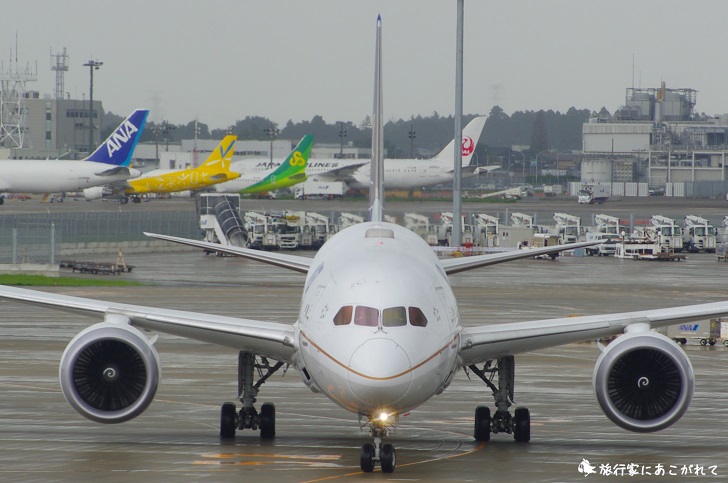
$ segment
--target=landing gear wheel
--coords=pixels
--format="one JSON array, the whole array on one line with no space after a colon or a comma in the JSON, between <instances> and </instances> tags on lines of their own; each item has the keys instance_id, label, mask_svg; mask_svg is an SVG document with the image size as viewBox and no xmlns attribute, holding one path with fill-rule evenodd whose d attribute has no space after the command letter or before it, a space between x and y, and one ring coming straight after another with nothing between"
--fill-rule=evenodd
<instances>
[{"instance_id":1,"label":"landing gear wheel","mask_svg":"<svg viewBox=\"0 0 728 483\"><path fill-rule=\"evenodd\" d=\"M275 436L275 405L272 403L264 403L261 407L259 418L260 436L263 439L273 439Z\"/></svg>"},{"instance_id":2,"label":"landing gear wheel","mask_svg":"<svg viewBox=\"0 0 728 483\"><path fill-rule=\"evenodd\" d=\"M486 442L490 440L491 430L491 421L490 408L485 406L477 406L475 412L474 439L480 442Z\"/></svg>"},{"instance_id":3,"label":"landing gear wheel","mask_svg":"<svg viewBox=\"0 0 728 483\"><path fill-rule=\"evenodd\" d=\"M706 339L701 339L700 341L700 345L702 346L706 346L708 342Z\"/></svg>"},{"instance_id":4,"label":"landing gear wheel","mask_svg":"<svg viewBox=\"0 0 728 483\"><path fill-rule=\"evenodd\" d=\"M395 469L396 463L396 453L393 445L389 444L386 444L382 446L380 453L380 461L381 469L383 473L393 473Z\"/></svg>"},{"instance_id":5,"label":"landing gear wheel","mask_svg":"<svg viewBox=\"0 0 728 483\"><path fill-rule=\"evenodd\" d=\"M362 446L360 456L360 462L361 470L366 473L373 471L375 464L374 457L375 459L375 450L373 444L367 443Z\"/></svg>"},{"instance_id":6,"label":"landing gear wheel","mask_svg":"<svg viewBox=\"0 0 728 483\"><path fill-rule=\"evenodd\" d=\"M234 403L227 402L223 404L221 410L220 433L220 437L224 439L230 439L235 437L236 427L236 407Z\"/></svg>"},{"instance_id":7,"label":"landing gear wheel","mask_svg":"<svg viewBox=\"0 0 728 483\"><path fill-rule=\"evenodd\" d=\"M519 407L515 409L514 418L514 430L513 432L515 441L525 443L530 441L530 413L528 409L523 407Z\"/></svg>"}]
</instances>

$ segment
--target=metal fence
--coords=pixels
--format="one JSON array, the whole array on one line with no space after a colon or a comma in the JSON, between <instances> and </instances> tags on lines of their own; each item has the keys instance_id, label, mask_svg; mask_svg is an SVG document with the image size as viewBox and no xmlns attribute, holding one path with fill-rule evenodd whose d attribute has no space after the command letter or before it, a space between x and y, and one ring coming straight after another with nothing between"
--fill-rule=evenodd
<instances>
[{"instance_id":1,"label":"metal fence","mask_svg":"<svg viewBox=\"0 0 728 483\"><path fill-rule=\"evenodd\" d=\"M200 232L196 213L188 211L159 211L155 212L95 212L73 213L23 214L0 216L0 263L57 263L56 256L61 243L116 243L149 240L142 232L160 233L190 238L199 238Z\"/></svg>"}]
</instances>

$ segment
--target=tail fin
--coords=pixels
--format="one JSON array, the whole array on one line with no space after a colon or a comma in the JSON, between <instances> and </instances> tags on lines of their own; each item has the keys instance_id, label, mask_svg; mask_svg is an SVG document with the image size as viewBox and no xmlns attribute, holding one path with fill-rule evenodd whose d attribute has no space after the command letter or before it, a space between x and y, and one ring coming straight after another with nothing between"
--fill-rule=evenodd
<instances>
[{"instance_id":1,"label":"tail fin","mask_svg":"<svg viewBox=\"0 0 728 483\"><path fill-rule=\"evenodd\" d=\"M289 187L305 181L307 177L305 171L313 144L313 135L305 135L280 166L274 171L266 176L258 182L242 190L241 193L251 193L269 191Z\"/></svg>"},{"instance_id":2,"label":"tail fin","mask_svg":"<svg viewBox=\"0 0 728 483\"><path fill-rule=\"evenodd\" d=\"M234 152L234 146L237 139L237 135L226 135L216 148L212 151L207 159L201 164L199 168L204 171L223 172L228 172Z\"/></svg>"},{"instance_id":3,"label":"tail fin","mask_svg":"<svg viewBox=\"0 0 728 483\"><path fill-rule=\"evenodd\" d=\"M129 166L134 149L141 136L149 111L147 110L138 109L125 119L112 133L85 161L95 162L124 167Z\"/></svg>"},{"instance_id":4,"label":"tail fin","mask_svg":"<svg viewBox=\"0 0 728 483\"><path fill-rule=\"evenodd\" d=\"M469 165L481 134L486 120L486 116L478 116L468 123L463 130L462 137L462 166L467 166ZM435 157L438 159L454 162L454 139Z\"/></svg>"},{"instance_id":5,"label":"tail fin","mask_svg":"<svg viewBox=\"0 0 728 483\"><path fill-rule=\"evenodd\" d=\"M374 108L372 123L372 154L370 174L370 188L369 197L370 205L369 209L370 221L377 222L383 221L384 202L383 135L382 93L381 30L381 14L377 19L375 50Z\"/></svg>"}]
</instances>

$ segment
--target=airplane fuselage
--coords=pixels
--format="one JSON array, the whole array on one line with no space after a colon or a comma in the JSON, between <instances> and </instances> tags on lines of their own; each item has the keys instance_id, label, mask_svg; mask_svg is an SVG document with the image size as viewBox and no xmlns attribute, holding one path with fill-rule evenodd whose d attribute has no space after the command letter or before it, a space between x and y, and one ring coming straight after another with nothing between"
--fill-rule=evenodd
<instances>
[{"instance_id":1,"label":"airplane fuselage","mask_svg":"<svg viewBox=\"0 0 728 483\"><path fill-rule=\"evenodd\" d=\"M115 166L101 163L77 160L0 160L0 192L31 193L51 193L73 191L80 191L87 188L109 183L120 182L141 175L137 169L122 170L119 174L105 175L99 174L109 170L113 170Z\"/></svg>"},{"instance_id":2,"label":"airplane fuselage","mask_svg":"<svg viewBox=\"0 0 728 483\"><path fill-rule=\"evenodd\" d=\"M416 189L437 184L453 181L453 163L435 159L384 159L384 185L386 189ZM359 168L353 175L354 180L348 183L350 188L365 189L369 187L370 166L366 165ZM470 176L474 173L463 173L463 178Z\"/></svg>"},{"instance_id":3,"label":"airplane fuselage","mask_svg":"<svg viewBox=\"0 0 728 483\"><path fill-rule=\"evenodd\" d=\"M411 231L395 224L367 222L353 226L337 234L323 246L314 259L305 284L296 331L297 354L296 363L304 381L315 390L319 390L341 407L356 413L370 416L382 413L400 414L420 405L447 386L458 367L457 355L460 342L457 305L448 280L430 247Z\"/></svg>"},{"instance_id":4,"label":"airplane fuselage","mask_svg":"<svg viewBox=\"0 0 728 483\"><path fill-rule=\"evenodd\" d=\"M221 169L216 171L208 168L199 167L180 170L170 170L156 169L143 174L142 176L129 182L131 187L125 190L125 194L158 193L171 193L186 190L195 190L207 187L220 182L221 177L232 178L237 174Z\"/></svg>"}]
</instances>

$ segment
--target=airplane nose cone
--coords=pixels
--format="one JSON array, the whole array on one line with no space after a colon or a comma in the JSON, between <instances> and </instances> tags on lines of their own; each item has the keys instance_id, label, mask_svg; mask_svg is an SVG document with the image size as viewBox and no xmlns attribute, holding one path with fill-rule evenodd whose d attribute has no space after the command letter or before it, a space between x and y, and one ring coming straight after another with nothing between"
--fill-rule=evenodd
<instances>
[{"instance_id":1,"label":"airplane nose cone","mask_svg":"<svg viewBox=\"0 0 728 483\"><path fill-rule=\"evenodd\" d=\"M404 349L393 341L388 339L379 338L370 340L364 343L355 350L349 362L349 385L355 396L365 405L380 406L394 403L406 394L410 386L412 379L410 359Z\"/></svg>"}]
</instances>

